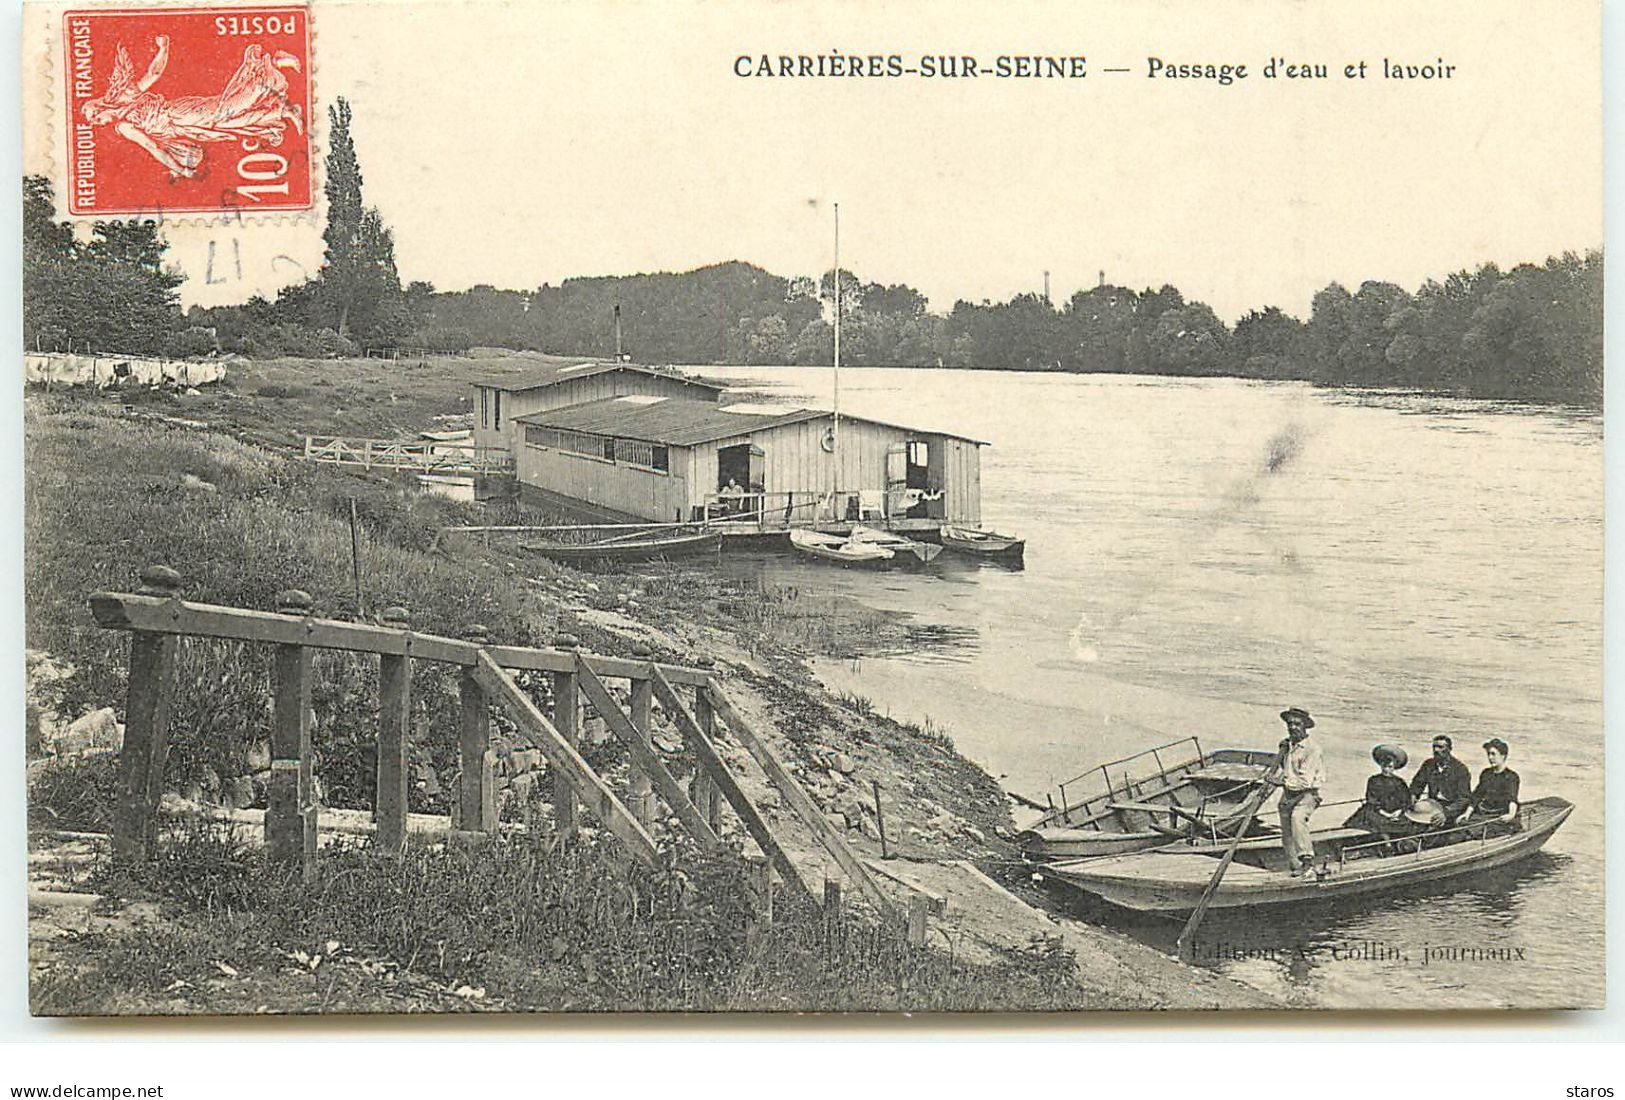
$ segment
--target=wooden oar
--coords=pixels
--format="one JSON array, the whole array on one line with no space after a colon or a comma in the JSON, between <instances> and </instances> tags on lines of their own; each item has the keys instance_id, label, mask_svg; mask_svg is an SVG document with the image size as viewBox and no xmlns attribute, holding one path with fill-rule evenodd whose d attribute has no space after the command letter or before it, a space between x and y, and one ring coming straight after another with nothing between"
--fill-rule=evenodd
<instances>
[{"instance_id":1,"label":"wooden oar","mask_svg":"<svg viewBox=\"0 0 1625 1100\"><path fill-rule=\"evenodd\" d=\"M1250 828L1262 805L1274 791L1273 780L1282 770L1279 764L1265 775L1265 780L1259 791L1251 798L1240 815L1242 823L1226 848L1218 866L1176 942L1176 947L1181 958L1187 958L1194 942L1194 936L1214 896L1234 857L1236 850Z\"/></svg>"}]
</instances>

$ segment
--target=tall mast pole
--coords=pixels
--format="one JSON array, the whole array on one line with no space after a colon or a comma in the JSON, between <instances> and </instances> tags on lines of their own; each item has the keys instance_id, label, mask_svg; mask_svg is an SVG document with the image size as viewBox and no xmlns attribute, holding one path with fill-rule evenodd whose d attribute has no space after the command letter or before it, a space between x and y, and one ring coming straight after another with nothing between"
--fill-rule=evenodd
<instances>
[{"instance_id":1,"label":"tall mast pole","mask_svg":"<svg viewBox=\"0 0 1625 1100\"><path fill-rule=\"evenodd\" d=\"M842 308L840 275L839 234L839 203L834 203L835 228L834 249L834 358L833 362L834 384L834 416L833 420L834 442L834 452L836 456L836 490L839 491L839 468L840 388L839 378Z\"/></svg>"}]
</instances>

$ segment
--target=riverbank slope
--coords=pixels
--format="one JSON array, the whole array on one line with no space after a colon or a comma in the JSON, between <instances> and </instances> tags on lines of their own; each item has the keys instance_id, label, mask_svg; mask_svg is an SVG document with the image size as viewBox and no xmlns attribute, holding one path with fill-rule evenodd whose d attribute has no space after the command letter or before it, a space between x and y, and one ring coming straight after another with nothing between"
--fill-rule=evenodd
<instances>
[{"instance_id":1,"label":"riverbank slope","mask_svg":"<svg viewBox=\"0 0 1625 1100\"><path fill-rule=\"evenodd\" d=\"M996 888L960 860L1000 873L1010 861L1008 804L996 783L938 735L884 719L862 700L830 697L808 674L801 658L823 645L833 620L846 631L895 629L883 616L812 593L754 589L676 564L588 574L477 545L437 546L438 527L471 519L469 507L419 494L390 481L297 463L255 445L258 403L273 400L290 420L326 386L303 395L266 398L221 392L206 400L148 394L128 407L106 396L38 395L28 401L28 633L34 667L55 670L31 682L31 727L39 739L85 713L122 705L126 639L88 624L84 599L94 589L130 589L141 566L161 561L182 571L189 599L268 608L280 588L303 587L327 610L351 597L349 506L354 499L362 528L363 607L409 606L419 630L456 634L477 620L498 640L543 645L567 631L594 652L624 655L646 643L664 660L714 659L728 692L863 855L949 900L924 954L888 939L861 948L790 905L773 933L752 943L728 914L626 924L617 941L583 907L612 853L595 840L567 867L547 863L563 856L514 840L513 859L459 863L429 844L380 889L419 883L423 898L447 897L404 920L410 935L380 926L355 882L380 874L365 849L323 859L332 893L277 888L252 849L231 838L180 836L176 858L134 881L107 870L95 840L61 839L63 832L105 832L107 760L46 763L32 769L31 822L42 891L101 896L94 905L31 904L36 1012L370 1011L437 1010L448 995L461 1006L532 1010L575 1008L1019 1009L1263 1007L1267 998L1106 931L1053 920ZM220 802L228 791L250 791L266 720L264 655L199 642L183 652L168 784L177 797ZM367 807L365 752L377 715L374 676L358 662L319 661L316 737L327 805ZM449 686L420 674L414 727L412 809L443 814L454 779ZM609 961L642 951L661 927L717 944L662 973L655 1000L628 999ZM812 883L836 876L817 845L764 782L745 782ZM555 926L520 922L500 937L493 916L537 887L538 867L584 890L559 893ZM318 995L297 968L332 941L370 964ZM484 895L465 894L471 865L493 876ZM716 897L737 898L739 885L718 871ZM434 994L404 1007L399 994L417 983ZM258 974L250 997L228 979ZM460 897L466 906L451 923L444 909ZM883 816L889 840L883 861L877 833ZM438 950L413 949L437 932ZM168 946L155 961L155 934Z\"/></svg>"}]
</instances>

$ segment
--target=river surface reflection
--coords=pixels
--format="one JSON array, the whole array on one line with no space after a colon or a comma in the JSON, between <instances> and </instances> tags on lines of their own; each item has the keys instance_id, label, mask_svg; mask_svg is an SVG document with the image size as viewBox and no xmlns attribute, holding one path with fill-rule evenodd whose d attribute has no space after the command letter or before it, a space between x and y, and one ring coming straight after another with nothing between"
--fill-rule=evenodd
<instances>
[{"instance_id":1,"label":"river surface reflection","mask_svg":"<svg viewBox=\"0 0 1625 1100\"><path fill-rule=\"evenodd\" d=\"M843 571L773 555L728 560L770 583L824 586L905 618L913 632L906 650L817 663L829 687L866 696L891 715L940 727L1011 790L1035 797L1093 764L1193 733L1207 745L1273 746L1281 733L1276 711L1293 704L1313 711L1330 772L1327 801L1358 798L1377 742L1403 744L1419 762L1434 731L1451 733L1474 776L1484 764L1477 744L1492 734L1508 740L1527 795L1562 794L1577 810L1540 856L1464 888L1211 924L1202 938L1295 949L1288 958L1209 959L1208 964L1305 1004L1348 1007L1468 1007L1600 1004L1603 972L1602 423L1594 416L1498 403L1325 391L1290 383L952 371L852 370L841 373L843 412L991 440L982 457L984 525L1028 538L1025 571L949 559L923 574ZM760 392L828 405L827 369L717 370ZM1519 959L1421 962L1426 945L1503 946ZM1332 958L1332 945L1371 941L1405 953L1405 959ZM1154 943L1172 942L1169 922L1119 913L1115 922ZM1317 823L1332 824L1348 811L1325 807Z\"/></svg>"}]
</instances>

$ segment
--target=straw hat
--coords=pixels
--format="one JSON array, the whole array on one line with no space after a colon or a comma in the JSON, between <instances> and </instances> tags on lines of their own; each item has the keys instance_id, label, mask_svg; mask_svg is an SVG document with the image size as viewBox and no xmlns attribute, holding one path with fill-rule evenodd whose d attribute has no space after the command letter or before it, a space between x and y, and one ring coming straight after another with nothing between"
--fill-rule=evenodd
<instances>
[{"instance_id":1,"label":"straw hat","mask_svg":"<svg viewBox=\"0 0 1625 1100\"><path fill-rule=\"evenodd\" d=\"M1384 744L1380 744L1372 749L1372 757L1380 767L1385 760L1389 760L1394 768L1399 769L1405 768L1409 760L1406 752L1400 747Z\"/></svg>"},{"instance_id":2,"label":"straw hat","mask_svg":"<svg viewBox=\"0 0 1625 1100\"><path fill-rule=\"evenodd\" d=\"M1443 813L1445 808L1443 804L1431 799L1422 799L1417 802L1413 808L1406 812L1405 817L1413 823L1425 825L1432 824L1435 816Z\"/></svg>"}]
</instances>

